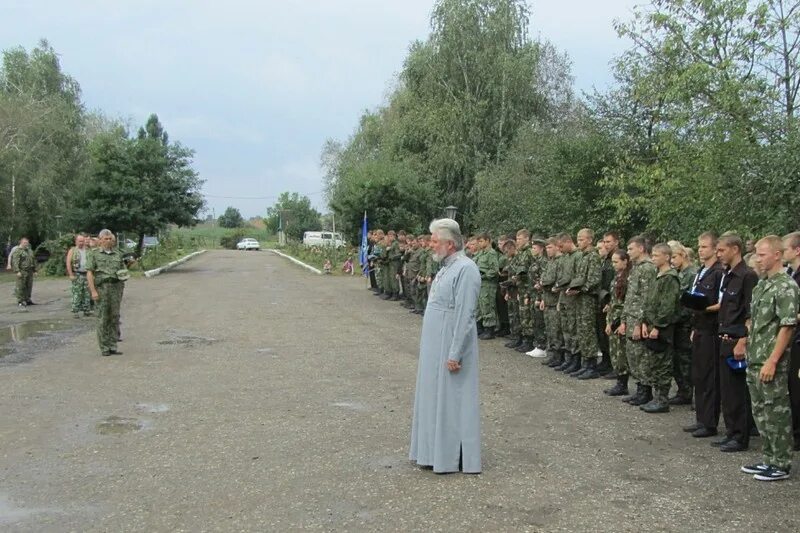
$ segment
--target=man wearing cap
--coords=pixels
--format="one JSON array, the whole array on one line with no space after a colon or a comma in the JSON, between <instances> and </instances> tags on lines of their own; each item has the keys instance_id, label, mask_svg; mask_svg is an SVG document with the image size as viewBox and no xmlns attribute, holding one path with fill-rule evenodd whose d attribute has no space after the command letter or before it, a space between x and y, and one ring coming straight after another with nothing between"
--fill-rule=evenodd
<instances>
[{"instance_id":1,"label":"man wearing cap","mask_svg":"<svg viewBox=\"0 0 800 533\"><path fill-rule=\"evenodd\" d=\"M726 268L720 287L719 332L720 337L719 368L721 409L725 423L727 432L723 438L713 441L712 445L719 446L722 452L740 452L748 449L752 421L751 404L746 381L745 373L736 367L736 361L744 360L746 355L747 336L746 323L750 318L750 306L753 289L758 281L758 275L742 260L743 243L741 237L734 233L725 233L719 239L717 245L717 256Z\"/></svg>"},{"instance_id":2,"label":"man wearing cap","mask_svg":"<svg viewBox=\"0 0 800 533\"><path fill-rule=\"evenodd\" d=\"M117 349L120 308L124 283L129 277L122 254L118 249L113 246L114 237L111 231L104 228L99 235L100 244L98 250L88 256L86 266L88 283L92 300L96 302L98 321L97 331L100 350L103 356L116 355L122 355Z\"/></svg>"}]
</instances>

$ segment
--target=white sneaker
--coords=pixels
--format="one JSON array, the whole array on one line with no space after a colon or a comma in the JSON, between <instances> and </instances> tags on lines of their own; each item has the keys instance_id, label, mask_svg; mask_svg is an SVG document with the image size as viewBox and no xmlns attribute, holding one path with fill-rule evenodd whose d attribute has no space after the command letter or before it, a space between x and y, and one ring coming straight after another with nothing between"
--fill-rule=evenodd
<instances>
[{"instance_id":1,"label":"white sneaker","mask_svg":"<svg viewBox=\"0 0 800 533\"><path fill-rule=\"evenodd\" d=\"M527 354L531 356L531 357L536 358L543 358L547 357L547 352L544 350L540 348L536 348Z\"/></svg>"},{"instance_id":2,"label":"white sneaker","mask_svg":"<svg viewBox=\"0 0 800 533\"><path fill-rule=\"evenodd\" d=\"M535 356L537 349L538 348L534 348L534 349L528 352L526 352L526 356L527 355L531 357L535 357Z\"/></svg>"}]
</instances>

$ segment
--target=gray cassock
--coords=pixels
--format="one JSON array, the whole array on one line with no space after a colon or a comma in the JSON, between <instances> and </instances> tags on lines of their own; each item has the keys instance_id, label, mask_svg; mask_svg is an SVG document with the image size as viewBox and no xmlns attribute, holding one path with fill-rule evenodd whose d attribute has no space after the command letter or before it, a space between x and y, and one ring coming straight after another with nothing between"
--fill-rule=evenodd
<instances>
[{"instance_id":1,"label":"gray cassock","mask_svg":"<svg viewBox=\"0 0 800 533\"><path fill-rule=\"evenodd\" d=\"M411 436L410 459L423 466L432 466L435 472L458 472L460 455L463 473L477 473L481 472L478 347L475 316L481 282L480 273L475 263L462 253L457 253L445 259L432 285L423 321ZM458 372L451 373L447 367L447 359L459 360L462 366Z\"/></svg>"}]
</instances>

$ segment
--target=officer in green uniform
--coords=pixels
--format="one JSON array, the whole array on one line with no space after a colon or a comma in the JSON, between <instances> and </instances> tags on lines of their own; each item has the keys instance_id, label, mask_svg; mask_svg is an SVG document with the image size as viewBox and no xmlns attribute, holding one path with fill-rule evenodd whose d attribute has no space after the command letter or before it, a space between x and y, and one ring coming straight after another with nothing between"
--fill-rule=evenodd
<instances>
[{"instance_id":1,"label":"officer in green uniform","mask_svg":"<svg viewBox=\"0 0 800 533\"><path fill-rule=\"evenodd\" d=\"M404 294L404 307L410 309L414 309L415 304L416 284L416 278L419 274L420 264L419 259L420 251L417 239L414 235L406 235L406 250L404 254L404 268L403 272L404 286L403 290Z\"/></svg>"},{"instance_id":2,"label":"officer in green uniform","mask_svg":"<svg viewBox=\"0 0 800 533\"><path fill-rule=\"evenodd\" d=\"M624 304L631 264L627 251L617 249L611 255L615 276L610 285L609 302L607 306L606 333L609 340L609 353L617 383L614 387L604 390L604 393L610 396L622 396L628 394L628 366L626 350L626 337L618 333L624 321Z\"/></svg>"},{"instance_id":3,"label":"officer in green uniform","mask_svg":"<svg viewBox=\"0 0 800 533\"><path fill-rule=\"evenodd\" d=\"M558 239L562 255L557 283L553 290L559 292L559 301L558 305L559 315L564 341L565 360L563 364L555 369L567 373L574 372L581 368L580 348L577 336L577 319L579 287L573 287L573 281L578 281L576 277L576 266L583 254L575 246L572 236L563 232Z\"/></svg>"},{"instance_id":4,"label":"officer in green uniform","mask_svg":"<svg viewBox=\"0 0 800 533\"><path fill-rule=\"evenodd\" d=\"M512 279L513 273L511 268L517 253L515 240L507 239L504 246L504 255L505 259L504 264L501 268L501 284L508 310L509 324L511 339L503 346L514 349L523 343L519 313L518 296L518 290L516 286L516 282Z\"/></svg>"},{"instance_id":5,"label":"officer in green uniform","mask_svg":"<svg viewBox=\"0 0 800 533\"><path fill-rule=\"evenodd\" d=\"M542 302L541 307L543 311L546 329L548 357L541 364L555 368L564 363L564 342L557 307L559 294L553 290L556 284L559 274L561 252L556 238L551 237L546 242L547 263L545 263L540 283L542 291Z\"/></svg>"},{"instance_id":6,"label":"officer in green uniform","mask_svg":"<svg viewBox=\"0 0 800 533\"><path fill-rule=\"evenodd\" d=\"M414 302L415 306L412 312L416 314L423 314L427 303L427 288L426 275L428 267L428 262L432 260L430 257L429 242L429 237L425 235L418 236L419 251L418 249L419 270L415 282L416 289Z\"/></svg>"},{"instance_id":7,"label":"officer in green uniform","mask_svg":"<svg viewBox=\"0 0 800 533\"><path fill-rule=\"evenodd\" d=\"M756 245L756 263L764 276L754 289L752 295L746 356L747 360L746 376L752 404L752 413L763 441L763 459L761 463L740 468L743 472L754 475L755 480L774 481L788 478L792 460L792 425L788 386L788 371L792 338L797 319L800 291L790 276L784 271L782 263L783 244L780 238L773 235L761 239Z\"/></svg>"},{"instance_id":8,"label":"officer in green uniform","mask_svg":"<svg viewBox=\"0 0 800 533\"><path fill-rule=\"evenodd\" d=\"M91 316L91 309L90 305L91 299L86 276L86 264L89 251L86 245L86 237L79 233L75 238L75 246L68 251L66 259L66 266L67 274L71 281L71 309L75 318L78 318L81 312L86 316Z\"/></svg>"},{"instance_id":9,"label":"officer in green uniform","mask_svg":"<svg viewBox=\"0 0 800 533\"><path fill-rule=\"evenodd\" d=\"M597 355L599 351L597 332L598 297L601 279L601 259L594 246L594 233L591 229L585 228L578 232L578 247L582 255L576 265L576 271L571 286L578 290L577 338L580 352L583 358L582 371L576 370L572 375L582 380L598 378L597 365Z\"/></svg>"},{"instance_id":10,"label":"officer in green uniform","mask_svg":"<svg viewBox=\"0 0 800 533\"><path fill-rule=\"evenodd\" d=\"M516 348L518 352L525 353L533 349L533 329L531 307L533 303L531 299L531 292L532 288L529 277L529 271L533 258L530 243L530 232L526 229L519 229L516 235L517 254L511 269L513 278L516 282L521 331L523 338L523 343Z\"/></svg>"},{"instance_id":11,"label":"officer in green uniform","mask_svg":"<svg viewBox=\"0 0 800 533\"><path fill-rule=\"evenodd\" d=\"M123 286L129 275L121 251L113 246L114 237L110 230L104 229L99 233L100 245L97 250L88 256L86 268L89 287L92 299L96 302L96 307L98 319L97 330L99 346L103 356L116 355L122 355L117 349L120 309Z\"/></svg>"},{"instance_id":12,"label":"officer in green uniform","mask_svg":"<svg viewBox=\"0 0 800 533\"><path fill-rule=\"evenodd\" d=\"M477 240L480 251L473 258L480 272L481 286L478 303L478 320L483 329L478 339L489 340L495 338L495 331L498 324L496 308L496 294L499 276L498 263L498 253L493 249L491 238L488 234L484 233L479 235Z\"/></svg>"},{"instance_id":13,"label":"officer in green uniform","mask_svg":"<svg viewBox=\"0 0 800 533\"><path fill-rule=\"evenodd\" d=\"M35 305L31 299L32 295L33 279L37 269L37 265L35 255L31 248L28 238L24 237L20 239L19 244L11 256L11 267L16 276L15 293L18 305L21 309L25 309L29 305Z\"/></svg>"},{"instance_id":14,"label":"officer in green uniform","mask_svg":"<svg viewBox=\"0 0 800 533\"><path fill-rule=\"evenodd\" d=\"M400 300L400 289L399 276L401 269L402 256L403 252L400 248L400 244L396 238L396 233L392 230L387 233L388 243L388 247L386 251L387 271L384 282L389 288L389 296L385 299L395 301Z\"/></svg>"}]
</instances>

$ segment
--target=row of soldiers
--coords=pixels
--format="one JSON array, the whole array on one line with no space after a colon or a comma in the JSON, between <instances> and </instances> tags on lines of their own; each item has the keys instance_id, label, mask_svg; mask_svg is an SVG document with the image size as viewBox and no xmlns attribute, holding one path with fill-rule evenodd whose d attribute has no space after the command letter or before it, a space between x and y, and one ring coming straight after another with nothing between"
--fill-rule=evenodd
<instances>
[{"instance_id":1,"label":"row of soldiers","mask_svg":"<svg viewBox=\"0 0 800 533\"><path fill-rule=\"evenodd\" d=\"M781 237L770 236L751 244L734 233L700 235L697 244L698 266L691 249L676 241L652 244L643 236L632 237L622 249L619 234L610 230L595 244L595 233L586 227L573 236L563 233L545 239L524 229L495 241L485 232L468 238L464 252L474 260L481 274L481 289L476 317L480 340L510 335L506 347L543 359L541 363L583 381L603 376L617 382L603 391L651 414L668 412L671 406L694 403L696 422L682 429L696 438L716 437L720 416L725 422L725 433L710 443L724 453L748 450L751 435L760 433L764 440L763 462L742 467L742 471L764 481L784 479L789 475L792 449L800 449L800 334L795 334L800 298L800 232ZM438 268L430 253L428 237L376 230L371 237L373 290L387 300L401 300L416 313L424 313L425 298ZM677 392L668 397L674 380Z\"/></svg>"}]
</instances>

